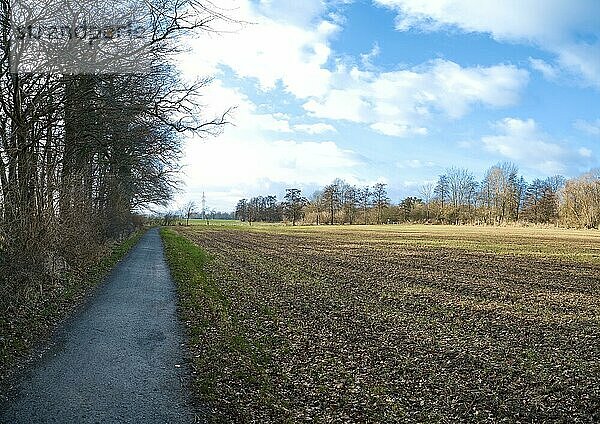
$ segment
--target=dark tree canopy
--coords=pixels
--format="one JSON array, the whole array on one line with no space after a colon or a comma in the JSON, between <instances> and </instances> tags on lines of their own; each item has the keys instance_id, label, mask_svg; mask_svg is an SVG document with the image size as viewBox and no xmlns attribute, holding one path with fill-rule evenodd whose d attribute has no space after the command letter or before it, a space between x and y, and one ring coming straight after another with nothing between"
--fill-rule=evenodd
<instances>
[{"instance_id":1,"label":"dark tree canopy","mask_svg":"<svg viewBox=\"0 0 600 424\"><path fill-rule=\"evenodd\" d=\"M101 252L108 241L121 238L132 231L136 213L168 202L177 186L182 133L193 133L202 137L218 133L226 121L227 111L218 116L205 116L200 97L210 78L189 83L181 79L171 60L179 50L182 37L213 30L214 22L227 20L211 3L198 0L137 2L138 10L129 10L134 3L122 2L76 2L52 0L40 3L0 0L0 259L5 275L12 275L11 284L34 279L35 275L53 272L57 269L82 269ZM77 45L73 40L54 46L44 38L32 45L39 50L37 56L21 48L11 25L25 13L35 25L54 20L76 23L79 16L116 19L135 15L144 26L143 43L113 43L115 47L98 49L95 59L73 48L70 57L60 56L60 51Z\"/></svg>"}]
</instances>

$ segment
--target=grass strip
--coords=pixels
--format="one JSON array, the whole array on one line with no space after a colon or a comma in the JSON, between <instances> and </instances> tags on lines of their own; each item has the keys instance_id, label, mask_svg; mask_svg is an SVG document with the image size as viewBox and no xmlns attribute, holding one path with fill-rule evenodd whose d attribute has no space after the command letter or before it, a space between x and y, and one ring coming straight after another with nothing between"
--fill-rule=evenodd
<instances>
[{"instance_id":1,"label":"grass strip","mask_svg":"<svg viewBox=\"0 0 600 424\"><path fill-rule=\"evenodd\" d=\"M121 242L114 244L107 254L82 275L66 274L54 279L49 278L42 286L44 290L33 290L26 296L22 296L18 302L12 302L12 306L5 309L0 310L0 383L8 379L15 369L23 366L31 356L34 347L42 345L62 321L76 309L92 291L96 287L101 283L113 267L135 246L147 229L140 229ZM4 296L10 296L7 292Z\"/></svg>"},{"instance_id":2,"label":"grass strip","mask_svg":"<svg viewBox=\"0 0 600 424\"><path fill-rule=\"evenodd\" d=\"M262 393L263 405L268 408L275 395L270 376L266 371L272 367L271 349L274 342L268 333L260 335L252 328L257 323L276 319L268 308L253 307L242 312L232 304L232 299L237 299L235 286L228 286L226 282L212 277L212 266L219 266L218 260L211 257L196 244L172 229L163 228L161 234L165 248L165 253L179 296L179 314L186 326L194 376L192 389L198 403L208 412L207 417L212 422L246 422L248 417L246 413L250 406L242 404L247 397L243 392L251 388Z\"/></svg>"}]
</instances>

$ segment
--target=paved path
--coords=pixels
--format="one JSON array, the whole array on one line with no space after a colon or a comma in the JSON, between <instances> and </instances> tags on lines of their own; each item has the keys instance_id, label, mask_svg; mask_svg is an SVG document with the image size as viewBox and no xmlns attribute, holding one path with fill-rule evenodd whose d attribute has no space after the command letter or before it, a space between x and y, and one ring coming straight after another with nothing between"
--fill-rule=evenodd
<instances>
[{"instance_id":1,"label":"paved path","mask_svg":"<svg viewBox=\"0 0 600 424\"><path fill-rule=\"evenodd\" d=\"M12 402L0 410L0 423L175 423L194 422L194 417L181 382L185 368L182 350L183 334L176 317L176 295L163 254L162 243L157 229L152 229L145 235L127 257L113 271L106 282L85 307L60 330L55 338L55 345L36 362L19 384Z\"/></svg>"}]
</instances>

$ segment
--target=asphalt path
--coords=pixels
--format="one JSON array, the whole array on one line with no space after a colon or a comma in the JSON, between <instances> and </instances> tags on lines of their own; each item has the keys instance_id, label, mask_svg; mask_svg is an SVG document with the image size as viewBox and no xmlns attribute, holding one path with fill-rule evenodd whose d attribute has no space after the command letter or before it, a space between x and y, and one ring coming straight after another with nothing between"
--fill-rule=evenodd
<instances>
[{"instance_id":1,"label":"asphalt path","mask_svg":"<svg viewBox=\"0 0 600 424\"><path fill-rule=\"evenodd\" d=\"M50 349L42 355L18 381L10 396L9 403L0 407L0 423L183 423L194 422L194 412L190 404L184 384L186 372L183 350L183 332L176 316L176 294L164 257L162 243L157 229L152 229L145 234L125 259L116 266L105 282L81 310L58 330Z\"/></svg>"}]
</instances>

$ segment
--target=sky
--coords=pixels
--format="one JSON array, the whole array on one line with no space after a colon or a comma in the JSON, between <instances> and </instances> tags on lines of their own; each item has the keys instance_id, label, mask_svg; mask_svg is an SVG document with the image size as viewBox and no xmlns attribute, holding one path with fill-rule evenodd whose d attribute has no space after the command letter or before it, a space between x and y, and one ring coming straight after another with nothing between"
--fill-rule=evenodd
<instances>
[{"instance_id":1,"label":"sky","mask_svg":"<svg viewBox=\"0 0 600 424\"><path fill-rule=\"evenodd\" d=\"M213 77L203 96L205 118L210 119L230 107L236 107L223 134L212 138L189 137L185 142L183 165L183 189L176 200L200 202L204 191L208 209L231 211L239 199L273 194L282 199L286 188L298 187L306 197L338 177L360 186L386 182L391 200L396 203L408 195L417 195L422 184L435 181L449 167L469 168L479 180L490 166L506 160L515 163L527 180L561 174L570 178L600 166L600 0L585 0L221 0L216 2L223 13L242 22L218 24L219 33L205 34L191 41L179 64L185 78Z\"/></svg>"}]
</instances>

